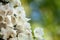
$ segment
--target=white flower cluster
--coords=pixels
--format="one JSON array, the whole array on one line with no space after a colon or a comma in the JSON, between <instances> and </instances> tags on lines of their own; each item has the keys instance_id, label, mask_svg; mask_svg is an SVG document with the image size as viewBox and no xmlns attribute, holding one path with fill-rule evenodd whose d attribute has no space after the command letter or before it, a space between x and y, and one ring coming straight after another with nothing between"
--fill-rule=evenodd
<instances>
[{"instance_id":1,"label":"white flower cluster","mask_svg":"<svg viewBox=\"0 0 60 40\"><path fill-rule=\"evenodd\" d=\"M24 11L24 8L21 6L21 3L20 0L3 0L3 2L0 2L0 35L1 37L0 38L4 39L4 40L32 40L32 33L31 33L31 27L30 27L30 23L28 23L28 22L30 19L26 18L25 11ZM5 3L7 1L8 3L7 3L3 5L3 2ZM5 2L4 1L5 1Z\"/></svg>"}]
</instances>

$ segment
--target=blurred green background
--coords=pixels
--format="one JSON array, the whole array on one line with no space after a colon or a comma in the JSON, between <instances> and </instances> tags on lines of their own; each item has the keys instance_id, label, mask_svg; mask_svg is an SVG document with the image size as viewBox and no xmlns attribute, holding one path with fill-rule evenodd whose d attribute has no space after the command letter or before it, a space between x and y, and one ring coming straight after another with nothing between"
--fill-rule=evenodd
<instances>
[{"instance_id":1,"label":"blurred green background","mask_svg":"<svg viewBox=\"0 0 60 40\"><path fill-rule=\"evenodd\" d=\"M33 30L35 29L33 28L39 27L43 27L44 29L45 36L46 40L60 40L60 0L21 0L21 3L24 8L26 12L27 17L32 19L29 21L31 24L32 29L31 27L32 30L33 37L34 35Z\"/></svg>"}]
</instances>

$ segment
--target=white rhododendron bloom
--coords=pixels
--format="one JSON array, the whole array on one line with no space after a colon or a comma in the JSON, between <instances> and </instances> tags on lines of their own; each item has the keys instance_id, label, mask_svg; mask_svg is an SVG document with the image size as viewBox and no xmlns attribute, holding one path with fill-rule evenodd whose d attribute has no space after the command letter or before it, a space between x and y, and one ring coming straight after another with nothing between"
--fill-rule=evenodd
<instances>
[{"instance_id":1,"label":"white rhododendron bloom","mask_svg":"<svg viewBox=\"0 0 60 40\"><path fill-rule=\"evenodd\" d=\"M31 19L26 18L25 12L23 6L22 8L20 0L2 0L3 2L0 2L0 28L1 32L0 30L0 35L2 35L1 39L8 40L32 40L32 34L31 31L32 33L30 23L27 22ZM6 3L3 3L4 1Z\"/></svg>"}]
</instances>

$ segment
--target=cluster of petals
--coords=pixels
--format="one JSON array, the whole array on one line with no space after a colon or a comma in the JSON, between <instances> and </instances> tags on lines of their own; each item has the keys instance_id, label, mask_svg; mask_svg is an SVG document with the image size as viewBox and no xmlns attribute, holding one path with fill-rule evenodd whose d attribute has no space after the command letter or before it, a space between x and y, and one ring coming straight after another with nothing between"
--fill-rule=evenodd
<instances>
[{"instance_id":1,"label":"cluster of petals","mask_svg":"<svg viewBox=\"0 0 60 40\"><path fill-rule=\"evenodd\" d=\"M22 8L20 0L4 0L8 2L10 2L4 5L3 4L1 1L0 6L0 28L1 32L0 30L0 35L2 35L2 39L7 40L32 40L32 35L31 31L32 33L30 23L27 22L31 19L26 18L25 12L23 6Z\"/></svg>"}]
</instances>

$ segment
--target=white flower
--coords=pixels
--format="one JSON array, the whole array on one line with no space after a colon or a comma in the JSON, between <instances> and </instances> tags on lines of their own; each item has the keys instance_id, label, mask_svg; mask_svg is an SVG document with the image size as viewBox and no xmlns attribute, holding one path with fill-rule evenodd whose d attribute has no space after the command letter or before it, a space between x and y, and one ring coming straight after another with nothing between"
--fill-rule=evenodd
<instances>
[{"instance_id":1,"label":"white flower","mask_svg":"<svg viewBox=\"0 0 60 40\"><path fill-rule=\"evenodd\" d=\"M0 14L1 16L5 16L6 15L4 9L3 11L3 7L0 7Z\"/></svg>"},{"instance_id":2,"label":"white flower","mask_svg":"<svg viewBox=\"0 0 60 40\"><path fill-rule=\"evenodd\" d=\"M28 36L27 35L23 33L19 33L18 38L18 40L28 40Z\"/></svg>"},{"instance_id":3,"label":"white flower","mask_svg":"<svg viewBox=\"0 0 60 40\"><path fill-rule=\"evenodd\" d=\"M16 24L16 18L13 16L11 16L11 20L12 24Z\"/></svg>"},{"instance_id":4,"label":"white flower","mask_svg":"<svg viewBox=\"0 0 60 40\"><path fill-rule=\"evenodd\" d=\"M13 6L21 6L21 4L20 0L9 0L10 4Z\"/></svg>"},{"instance_id":5,"label":"white flower","mask_svg":"<svg viewBox=\"0 0 60 40\"><path fill-rule=\"evenodd\" d=\"M16 36L15 38L11 38L8 40L18 40Z\"/></svg>"},{"instance_id":6,"label":"white flower","mask_svg":"<svg viewBox=\"0 0 60 40\"><path fill-rule=\"evenodd\" d=\"M25 21L24 26L26 29L30 29L31 28L30 23L26 22Z\"/></svg>"},{"instance_id":7,"label":"white flower","mask_svg":"<svg viewBox=\"0 0 60 40\"><path fill-rule=\"evenodd\" d=\"M1 33L4 35L3 38L4 39L6 40L8 35L7 33L6 35L7 31L7 30L3 28L1 28Z\"/></svg>"},{"instance_id":8,"label":"white flower","mask_svg":"<svg viewBox=\"0 0 60 40\"><path fill-rule=\"evenodd\" d=\"M18 14L18 16L20 16L24 18L25 17L26 17L24 9L21 5L20 7L18 7L15 9Z\"/></svg>"},{"instance_id":9,"label":"white flower","mask_svg":"<svg viewBox=\"0 0 60 40\"><path fill-rule=\"evenodd\" d=\"M43 28L38 28L40 27L36 28L35 27L34 33L35 37L42 37L44 34Z\"/></svg>"}]
</instances>

